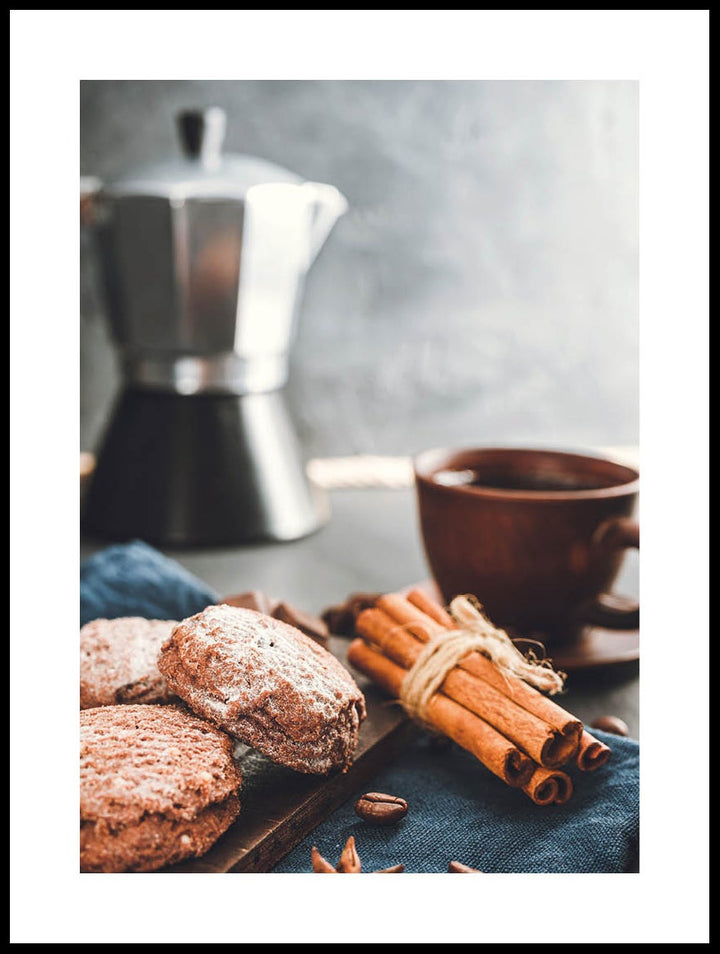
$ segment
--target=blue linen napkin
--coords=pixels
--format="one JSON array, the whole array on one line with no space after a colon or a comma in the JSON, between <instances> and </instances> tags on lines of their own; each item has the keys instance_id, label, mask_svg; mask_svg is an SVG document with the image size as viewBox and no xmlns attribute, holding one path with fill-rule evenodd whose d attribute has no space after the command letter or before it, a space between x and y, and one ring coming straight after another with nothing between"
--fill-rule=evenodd
<instances>
[{"instance_id":1,"label":"blue linen napkin","mask_svg":"<svg viewBox=\"0 0 720 954\"><path fill-rule=\"evenodd\" d=\"M592 774L570 770L575 790L569 802L561 806L536 806L521 790L509 788L464 750L456 746L438 751L437 745L424 739L417 742L360 789L276 866L274 872L310 872L311 848L314 844L327 860L336 865L347 838L352 834L365 872L404 863L407 872L432 873L447 872L449 862L454 860L488 873L606 873L637 872L638 864L638 743L594 730L593 734L613 748L609 762ZM354 814L354 801L366 791L377 791L405 797L409 806L408 814L398 825L382 829L365 823Z\"/></svg>"},{"instance_id":2,"label":"blue linen napkin","mask_svg":"<svg viewBox=\"0 0 720 954\"><path fill-rule=\"evenodd\" d=\"M443 749L424 737L413 743L331 815L273 869L277 872L311 872L310 853L313 844L334 865L349 835L354 835L365 872L404 863L408 872L445 872L452 859L487 873L613 873L638 872L639 806L639 747L637 741L592 731L613 748L609 763L592 774L570 770L576 791L565 806L538 807L520 790L510 789L466 752L453 744ZM135 615L151 618L182 619L217 601L219 595L175 562L140 540L103 549L81 564L81 626L93 618ZM367 790L402 796L409 802L409 814L396 826L380 829L360 820L353 812L354 801Z\"/></svg>"},{"instance_id":3,"label":"blue linen napkin","mask_svg":"<svg viewBox=\"0 0 720 954\"><path fill-rule=\"evenodd\" d=\"M142 541L137 540L129 543L110 546L88 557L82 564L80 570L80 626L94 619L136 616L152 619L182 619L200 612L207 606L217 602L219 595L175 561L166 557Z\"/></svg>"}]
</instances>

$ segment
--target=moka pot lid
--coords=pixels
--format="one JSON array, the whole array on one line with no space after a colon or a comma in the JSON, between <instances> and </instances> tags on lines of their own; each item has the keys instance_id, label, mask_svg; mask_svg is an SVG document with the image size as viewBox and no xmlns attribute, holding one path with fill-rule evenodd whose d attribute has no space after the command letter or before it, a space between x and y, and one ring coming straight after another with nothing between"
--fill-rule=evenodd
<instances>
[{"instance_id":1,"label":"moka pot lid","mask_svg":"<svg viewBox=\"0 0 720 954\"><path fill-rule=\"evenodd\" d=\"M242 154L223 154L222 149L226 126L226 115L223 109L213 107L199 110L187 110L179 113L176 118L183 155L172 159L148 163L127 172L108 183L103 184L102 191L105 195L114 198L138 196L174 199L206 198L210 200L243 199L253 186L275 183L303 184L302 178L281 166L260 158Z\"/></svg>"}]
</instances>

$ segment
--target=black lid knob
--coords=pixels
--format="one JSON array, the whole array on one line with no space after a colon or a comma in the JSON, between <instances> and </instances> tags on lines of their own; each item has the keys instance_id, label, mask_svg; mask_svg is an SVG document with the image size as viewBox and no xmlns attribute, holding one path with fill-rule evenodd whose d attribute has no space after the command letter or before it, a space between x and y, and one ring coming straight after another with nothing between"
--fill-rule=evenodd
<instances>
[{"instance_id":1,"label":"black lid knob","mask_svg":"<svg viewBox=\"0 0 720 954\"><path fill-rule=\"evenodd\" d=\"M226 112L222 109L214 106L204 109L182 111L176 116L181 146L186 157L199 160L205 165L213 166L219 163L226 129Z\"/></svg>"}]
</instances>

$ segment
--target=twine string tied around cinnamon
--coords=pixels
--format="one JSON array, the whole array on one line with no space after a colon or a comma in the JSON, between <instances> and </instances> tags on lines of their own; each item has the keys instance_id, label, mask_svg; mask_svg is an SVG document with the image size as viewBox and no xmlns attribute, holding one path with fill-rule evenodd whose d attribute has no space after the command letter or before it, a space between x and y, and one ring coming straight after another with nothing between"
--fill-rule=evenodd
<instances>
[{"instance_id":1,"label":"twine string tied around cinnamon","mask_svg":"<svg viewBox=\"0 0 720 954\"><path fill-rule=\"evenodd\" d=\"M438 690L451 670L471 652L477 651L488 657L503 673L515 676L552 696L563 688L565 675L554 670L548 659L538 660L531 651L524 657L505 631L494 626L483 613L481 605L472 597L459 596L452 600L448 609L456 625L453 630L439 629L424 646L417 659L404 678L400 695L400 702L411 717L421 722L426 722L426 710L431 698Z\"/></svg>"}]
</instances>

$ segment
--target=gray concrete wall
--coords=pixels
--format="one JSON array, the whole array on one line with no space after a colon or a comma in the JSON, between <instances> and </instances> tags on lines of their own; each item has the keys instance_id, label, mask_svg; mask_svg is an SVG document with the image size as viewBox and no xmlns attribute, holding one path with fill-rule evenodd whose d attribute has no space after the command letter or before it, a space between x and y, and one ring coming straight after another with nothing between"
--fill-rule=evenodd
<instances>
[{"instance_id":1,"label":"gray concrete wall","mask_svg":"<svg viewBox=\"0 0 720 954\"><path fill-rule=\"evenodd\" d=\"M173 113L183 107L217 104L228 110L227 150L263 156L308 178L335 184L349 200L350 210L335 229L308 278L287 395L307 454L410 453L432 445L518 442L557 445L634 444L638 439L638 90L636 82L492 81L143 82L94 81L81 83L81 173L103 177L176 151ZM118 381L95 281L89 237L81 238L81 437L84 450L96 447Z\"/></svg>"}]
</instances>

